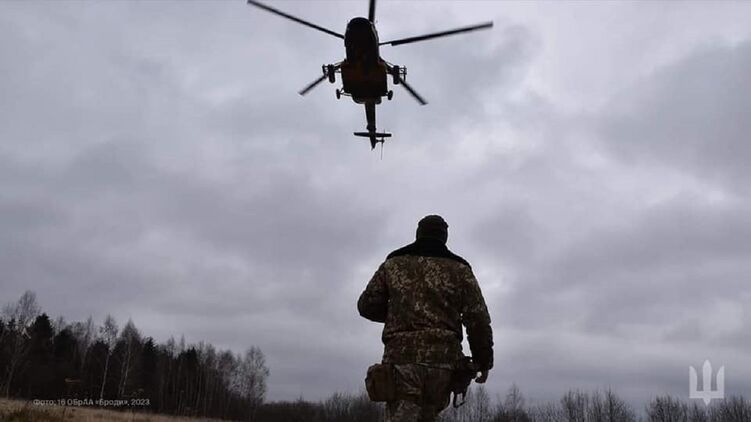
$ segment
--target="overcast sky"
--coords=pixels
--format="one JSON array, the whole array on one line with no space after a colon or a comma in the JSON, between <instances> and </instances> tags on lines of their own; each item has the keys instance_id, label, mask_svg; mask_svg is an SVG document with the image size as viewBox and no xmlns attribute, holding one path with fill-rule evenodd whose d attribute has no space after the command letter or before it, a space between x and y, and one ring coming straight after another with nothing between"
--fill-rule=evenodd
<instances>
[{"instance_id":1,"label":"overcast sky","mask_svg":"<svg viewBox=\"0 0 751 422\"><path fill-rule=\"evenodd\" d=\"M726 393L751 395L751 94L751 2L477 2L379 2L376 21L382 41L491 20L492 30L381 50L384 59L408 67L408 80L430 103L422 108L397 85L394 100L378 107L378 128L395 133L382 154L351 133L365 128L364 108L347 99L335 100L334 86L325 82L303 99L296 92L320 74L321 65L344 57L343 41L237 2L0 2L0 299L7 304L32 288L45 312L74 321L111 314L122 324L131 316L142 333L163 341L172 335L239 351L258 345L268 357L270 399L322 398L336 391L358 391L367 366L381 359L380 326L358 317L356 298L388 252L413 240L416 223L424 214L441 213L450 225L449 248L471 261L492 314L497 361L488 384L492 393L502 393L515 381L530 399L556 399L569 388L611 388L634 402L666 392L688 399L688 367L707 360L726 367ZM343 33L348 19L368 13L364 1L268 1L272 5Z\"/></svg>"}]
</instances>

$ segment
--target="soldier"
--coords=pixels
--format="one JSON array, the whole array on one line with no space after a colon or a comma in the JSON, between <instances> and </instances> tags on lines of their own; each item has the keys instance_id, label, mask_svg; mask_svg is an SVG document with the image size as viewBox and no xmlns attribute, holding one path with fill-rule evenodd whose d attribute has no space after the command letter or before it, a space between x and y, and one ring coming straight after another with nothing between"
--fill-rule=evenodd
<instances>
[{"instance_id":1,"label":"soldier","mask_svg":"<svg viewBox=\"0 0 751 422\"><path fill-rule=\"evenodd\" d=\"M462 323L465 327L474 363L480 375L474 381L484 384L493 365L492 334L490 319L482 293L468 262L451 252L446 246L448 226L442 217L430 214L418 222L416 241L390 253L375 273L358 300L359 315L372 321L385 323L382 335L384 345L383 364L389 364L395 396L386 402L386 420L392 422L434 421L440 412L448 406L451 391L452 373L458 361L463 357L461 344L463 336Z\"/></svg>"}]
</instances>

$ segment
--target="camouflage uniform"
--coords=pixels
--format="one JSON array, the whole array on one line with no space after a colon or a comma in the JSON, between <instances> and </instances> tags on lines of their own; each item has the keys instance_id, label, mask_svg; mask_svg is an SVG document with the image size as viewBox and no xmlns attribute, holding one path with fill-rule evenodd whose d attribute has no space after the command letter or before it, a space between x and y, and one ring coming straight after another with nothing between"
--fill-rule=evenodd
<instances>
[{"instance_id":1,"label":"camouflage uniform","mask_svg":"<svg viewBox=\"0 0 751 422\"><path fill-rule=\"evenodd\" d=\"M386 422L400 422L411 421L430 422L434 421L440 412L449 405L452 368L451 364L395 364L394 366L397 383L397 395L400 399L386 404Z\"/></svg>"},{"instance_id":2,"label":"camouflage uniform","mask_svg":"<svg viewBox=\"0 0 751 422\"><path fill-rule=\"evenodd\" d=\"M395 364L397 390L397 401L387 403L387 421L433 421L440 411L449 404L451 368L462 356L463 324L467 329L468 339L474 362L482 369L489 370L493 366L492 337L489 315L479 286L468 263L448 250L442 241L431 238L419 238L414 243L393 252L378 269L359 298L358 309L362 316L372 321L385 323L382 335L384 346L383 363Z\"/></svg>"}]
</instances>

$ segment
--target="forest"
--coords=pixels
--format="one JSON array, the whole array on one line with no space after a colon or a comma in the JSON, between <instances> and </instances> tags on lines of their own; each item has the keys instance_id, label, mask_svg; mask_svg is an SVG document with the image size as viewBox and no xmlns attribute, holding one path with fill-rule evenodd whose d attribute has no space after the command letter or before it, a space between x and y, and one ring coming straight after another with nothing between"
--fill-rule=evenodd
<instances>
[{"instance_id":1,"label":"forest","mask_svg":"<svg viewBox=\"0 0 751 422\"><path fill-rule=\"evenodd\" d=\"M70 399L81 405L96 405L100 400L125 401L148 412L240 420L251 420L263 400L269 373L262 350L251 346L242 354L216 349L210 344L202 343L186 345L184 339L177 341L172 338L160 345L152 337L144 337L130 319L120 328L114 318L108 315L101 325L96 325L90 316L86 321L67 323L61 317L53 320L39 309L34 292L26 291L17 302L5 305L0 320L0 388L4 397L37 400Z\"/></svg>"},{"instance_id":2,"label":"forest","mask_svg":"<svg viewBox=\"0 0 751 422\"><path fill-rule=\"evenodd\" d=\"M334 393L325 400L314 402L304 400L268 402L264 400L270 371L260 348L249 346L242 355L201 342L186 345L184 339L177 341L173 338L161 343L141 334L132 321L128 321L120 328L113 316L107 316L99 326L89 317L86 321L69 323L60 317L53 320L39 308L34 292L27 291L17 301L4 306L0 315L0 394L8 398L32 400L66 400L69 405L95 406L105 403L131 403L120 410L137 410L149 413L261 422L379 422L383 420L383 406L369 401L365 393ZM611 390L588 392L573 390L564 394L558 401L528 404L518 386L512 385L505 395L492 397L483 386L474 386L470 391L466 404L458 409L449 408L440 415L443 422L751 422L751 402L739 395L716 401L707 407L699 401L688 402L671 396L658 396L642 407L634 407Z\"/></svg>"}]
</instances>

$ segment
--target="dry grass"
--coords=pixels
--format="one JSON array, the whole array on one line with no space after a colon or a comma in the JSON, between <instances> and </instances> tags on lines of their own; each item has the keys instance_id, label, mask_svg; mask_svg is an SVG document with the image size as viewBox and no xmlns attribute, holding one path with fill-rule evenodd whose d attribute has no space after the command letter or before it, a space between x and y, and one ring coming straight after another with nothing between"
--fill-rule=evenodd
<instances>
[{"instance_id":1,"label":"dry grass","mask_svg":"<svg viewBox=\"0 0 751 422\"><path fill-rule=\"evenodd\" d=\"M0 421L6 422L63 422L72 421L95 422L106 421L129 422L174 422L219 421L215 419L207 419L154 415L146 413L131 411L118 411L89 407L59 406L49 406L35 405L32 401L12 400L0 399Z\"/></svg>"}]
</instances>

